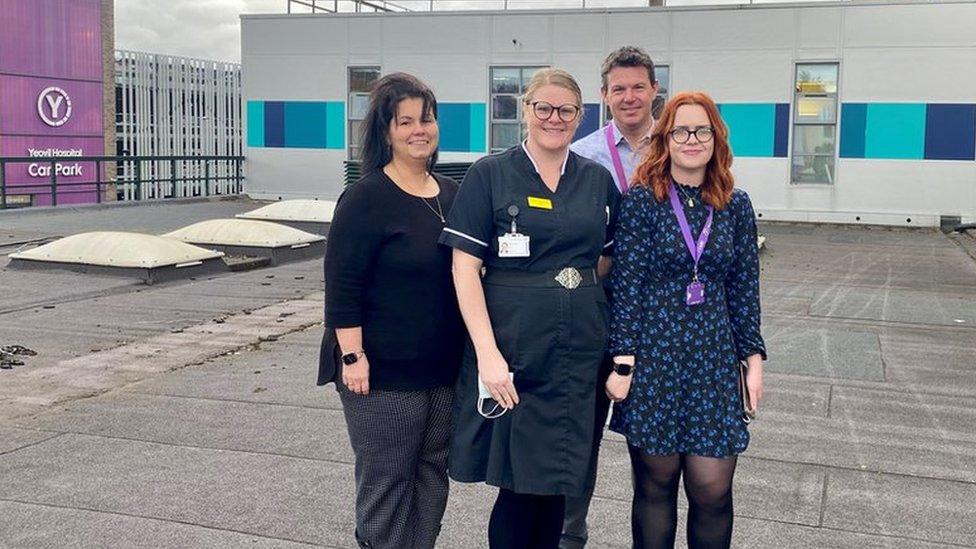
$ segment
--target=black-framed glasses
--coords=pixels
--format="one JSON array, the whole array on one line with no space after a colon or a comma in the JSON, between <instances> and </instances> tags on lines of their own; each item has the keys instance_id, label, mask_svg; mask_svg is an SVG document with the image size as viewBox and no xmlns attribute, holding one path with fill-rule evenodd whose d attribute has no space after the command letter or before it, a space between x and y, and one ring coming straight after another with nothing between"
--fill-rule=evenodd
<instances>
[{"instance_id":1,"label":"black-framed glasses","mask_svg":"<svg viewBox=\"0 0 976 549\"><path fill-rule=\"evenodd\" d=\"M714 136L714 131L712 127L708 126L704 126L691 130L686 127L681 126L673 128L669 133L673 141L679 144L683 144L687 143L693 134L699 143L705 143L711 141Z\"/></svg>"},{"instance_id":2,"label":"black-framed glasses","mask_svg":"<svg viewBox=\"0 0 976 549\"><path fill-rule=\"evenodd\" d=\"M580 106L573 104L564 104L556 106L544 101L535 101L528 104L531 106L536 117L540 120L546 121L551 119L553 113L557 113L558 118L564 122L572 122L577 118L580 112Z\"/></svg>"}]
</instances>

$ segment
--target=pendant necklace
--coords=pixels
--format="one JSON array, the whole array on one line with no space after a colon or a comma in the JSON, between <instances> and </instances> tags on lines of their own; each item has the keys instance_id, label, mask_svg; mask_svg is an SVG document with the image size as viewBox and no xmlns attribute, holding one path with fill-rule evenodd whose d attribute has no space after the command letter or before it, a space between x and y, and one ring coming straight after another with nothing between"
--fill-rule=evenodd
<instances>
[{"instance_id":1,"label":"pendant necklace","mask_svg":"<svg viewBox=\"0 0 976 549\"><path fill-rule=\"evenodd\" d=\"M442 224L446 224L446 220L439 199L439 195L434 197L437 207L436 211L427 199L423 197L419 197L423 202L440 220Z\"/></svg>"},{"instance_id":2,"label":"pendant necklace","mask_svg":"<svg viewBox=\"0 0 976 549\"><path fill-rule=\"evenodd\" d=\"M439 218L442 224L446 224L446 219L443 213L443 209L439 200L439 194L433 197L437 206L435 210L427 198L415 195L423 202L425 206ZM392 162L390 165L396 173L401 181L406 181L395 165ZM425 172L425 181L430 176L430 172Z\"/></svg>"},{"instance_id":3,"label":"pendant necklace","mask_svg":"<svg viewBox=\"0 0 976 549\"><path fill-rule=\"evenodd\" d=\"M679 191L684 197L689 207L695 207L695 197L693 192L691 196L683 189L682 185L678 184L677 183L676 187Z\"/></svg>"}]
</instances>

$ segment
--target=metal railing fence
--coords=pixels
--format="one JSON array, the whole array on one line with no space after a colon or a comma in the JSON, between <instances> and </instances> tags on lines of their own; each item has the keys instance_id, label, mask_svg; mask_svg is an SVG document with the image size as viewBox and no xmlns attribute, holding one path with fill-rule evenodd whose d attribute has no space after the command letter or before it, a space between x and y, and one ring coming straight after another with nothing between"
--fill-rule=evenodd
<instances>
[{"instance_id":1,"label":"metal railing fence","mask_svg":"<svg viewBox=\"0 0 976 549\"><path fill-rule=\"evenodd\" d=\"M241 194L243 187L243 156L190 156L114 156L0 157L0 209L45 205L58 206L59 198L72 204L228 195ZM115 168L116 177L106 177L104 168ZM28 165L26 172L13 169L24 164ZM93 164L94 177L86 174Z\"/></svg>"}]
</instances>

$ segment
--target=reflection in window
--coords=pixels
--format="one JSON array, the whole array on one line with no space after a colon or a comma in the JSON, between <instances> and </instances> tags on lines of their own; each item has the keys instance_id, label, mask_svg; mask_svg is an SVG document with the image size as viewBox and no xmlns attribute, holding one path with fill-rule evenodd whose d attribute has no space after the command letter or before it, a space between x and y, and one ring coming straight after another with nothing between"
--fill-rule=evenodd
<instances>
[{"instance_id":1,"label":"reflection in window","mask_svg":"<svg viewBox=\"0 0 976 549\"><path fill-rule=\"evenodd\" d=\"M361 156L361 136L362 124L368 105L369 93L372 86L380 77L380 67L349 67L349 81L348 97L348 156L350 160L358 160Z\"/></svg>"},{"instance_id":2,"label":"reflection in window","mask_svg":"<svg viewBox=\"0 0 976 549\"><path fill-rule=\"evenodd\" d=\"M791 182L798 183L832 184L836 178L834 174L836 151L838 68L838 63L801 63L796 65L791 173Z\"/></svg>"}]
</instances>

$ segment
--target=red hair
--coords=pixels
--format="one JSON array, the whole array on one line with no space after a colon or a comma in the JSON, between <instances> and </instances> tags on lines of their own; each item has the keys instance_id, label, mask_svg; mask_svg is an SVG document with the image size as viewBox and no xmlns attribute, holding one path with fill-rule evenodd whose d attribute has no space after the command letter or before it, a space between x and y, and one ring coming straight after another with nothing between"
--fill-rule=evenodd
<instances>
[{"instance_id":1,"label":"red hair","mask_svg":"<svg viewBox=\"0 0 976 549\"><path fill-rule=\"evenodd\" d=\"M728 139L728 129L721 117L714 101L705 92L680 92L670 99L664 107L655 125L646 155L633 174L633 185L649 187L658 201L663 201L668 197L672 180L669 146L670 132L673 128L676 112L682 105L699 105L706 111L713 130L714 151L706 167L706 173L702 187L702 200L718 210L722 210L731 199L734 183L734 179L730 170L733 158Z\"/></svg>"}]
</instances>

